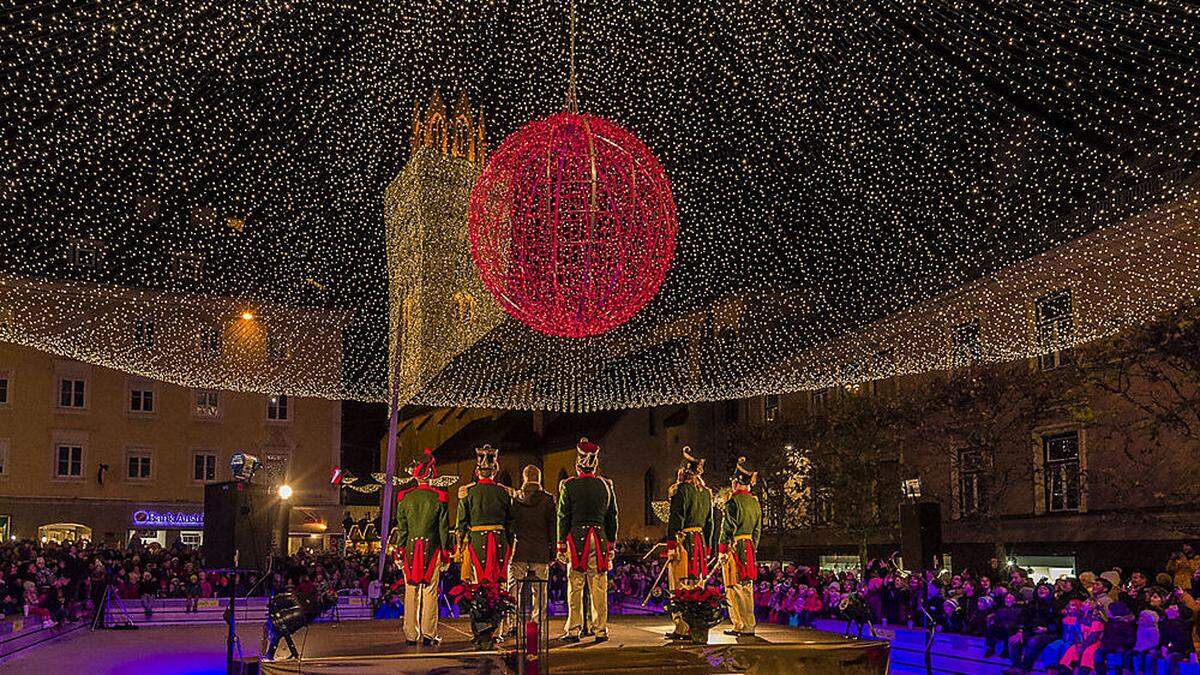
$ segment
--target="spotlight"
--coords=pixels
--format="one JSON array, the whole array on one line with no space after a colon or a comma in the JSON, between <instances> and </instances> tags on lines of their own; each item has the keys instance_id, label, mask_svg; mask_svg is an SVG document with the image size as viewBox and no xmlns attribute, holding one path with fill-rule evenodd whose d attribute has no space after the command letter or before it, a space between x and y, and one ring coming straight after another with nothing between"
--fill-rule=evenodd
<instances>
[{"instance_id":1,"label":"spotlight","mask_svg":"<svg viewBox=\"0 0 1200 675\"><path fill-rule=\"evenodd\" d=\"M286 484L283 484L278 487L278 495L281 499L286 500L290 499L293 494L293 490L291 486Z\"/></svg>"},{"instance_id":2,"label":"spotlight","mask_svg":"<svg viewBox=\"0 0 1200 675\"><path fill-rule=\"evenodd\" d=\"M243 320L248 321L252 320L256 317L251 311L247 310L242 312L241 317Z\"/></svg>"}]
</instances>

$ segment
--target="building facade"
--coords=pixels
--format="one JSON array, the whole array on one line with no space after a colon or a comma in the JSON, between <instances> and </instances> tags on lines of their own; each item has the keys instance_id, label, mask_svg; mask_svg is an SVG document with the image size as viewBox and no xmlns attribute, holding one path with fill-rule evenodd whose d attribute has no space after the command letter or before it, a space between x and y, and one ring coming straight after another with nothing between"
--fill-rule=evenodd
<instances>
[{"instance_id":1,"label":"building facade","mask_svg":"<svg viewBox=\"0 0 1200 675\"><path fill-rule=\"evenodd\" d=\"M54 540L88 539L124 547L136 538L146 542L200 544L205 484L230 479L230 457L238 451L256 455L264 464L256 481L290 485L294 491L291 529L295 542L319 546L342 531L338 489L329 484L330 470L340 462L341 402L323 399L186 387L56 356L33 348L0 341L0 533L7 538Z\"/></svg>"}]
</instances>

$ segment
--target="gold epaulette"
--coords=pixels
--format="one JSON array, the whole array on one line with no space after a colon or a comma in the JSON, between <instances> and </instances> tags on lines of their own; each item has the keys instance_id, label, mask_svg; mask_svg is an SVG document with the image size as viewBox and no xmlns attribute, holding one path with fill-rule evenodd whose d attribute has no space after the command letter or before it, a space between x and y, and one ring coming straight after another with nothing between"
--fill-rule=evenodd
<instances>
[{"instance_id":1,"label":"gold epaulette","mask_svg":"<svg viewBox=\"0 0 1200 675\"><path fill-rule=\"evenodd\" d=\"M460 486L458 492L458 499L464 499L468 492L470 487L474 486L476 483L473 482Z\"/></svg>"}]
</instances>

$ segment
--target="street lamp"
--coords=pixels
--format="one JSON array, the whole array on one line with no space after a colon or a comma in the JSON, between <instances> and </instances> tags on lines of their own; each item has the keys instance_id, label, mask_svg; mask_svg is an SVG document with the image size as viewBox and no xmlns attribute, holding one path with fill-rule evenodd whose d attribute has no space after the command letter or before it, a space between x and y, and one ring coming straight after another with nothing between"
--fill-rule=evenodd
<instances>
[{"instance_id":1,"label":"street lamp","mask_svg":"<svg viewBox=\"0 0 1200 675\"><path fill-rule=\"evenodd\" d=\"M282 500L286 500L290 499L293 494L293 490L292 487L286 484L281 484L278 489L278 495Z\"/></svg>"}]
</instances>

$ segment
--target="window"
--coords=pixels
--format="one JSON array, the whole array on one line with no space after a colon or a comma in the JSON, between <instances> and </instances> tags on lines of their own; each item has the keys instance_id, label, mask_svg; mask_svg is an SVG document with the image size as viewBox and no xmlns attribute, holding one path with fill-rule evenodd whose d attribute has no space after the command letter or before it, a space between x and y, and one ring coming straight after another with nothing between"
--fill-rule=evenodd
<instances>
[{"instance_id":1,"label":"window","mask_svg":"<svg viewBox=\"0 0 1200 675\"><path fill-rule=\"evenodd\" d=\"M830 488L813 488L810 499L812 522L814 526L824 526L832 524L834 519L833 493Z\"/></svg>"},{"instance_id":2,"label":"window","mask_svg":"<svg viewBox=\"0 0 1200 675\"><path fill-rule=\"evenodd\" d=\"M97 240L91 239L73 240L68 253L68 262L71 266L83 269L93 270L99 267L104 255L104 243Z\"/></svg>"},{"instance_id":3,"label":"window","mask_svg":"<svg viewBox=\"0 0 1200 675\"><path fill-rule=\"evenodd\" d=\"M644 523L647 525L656 525L660 523L654 512L653 505L655 495L657 491L656 476L653 468L648 468L644 475Z\"/></svg>"},{"instance_id":4,"label":"window","mask_svg":"<svg viewBox=\"0 0 1200 675\"><path fill-rule=\"evenodd\" d=\"M216 417L220 415L219 398L219 393L215 390L195 390L195 399L194 414L201 417Z\"/></svg>"},{"instance_id":5,"label":"window","mask_svg":"<svg viewBox=\"0 0 1200 675\"><path fill-rule=\"evenodd\" d=\"M828 399L828 388L823 388L821 389L813 390L811 393L811 402L813 410L820 410L826 407Z\"/></svg>"},{"instance_id":6,"label":"window","mask_svg":"<svg viewBox=\"0 0 1200 675\"><path fill-rule=\"evenodd\" d=\"M957 453L958 481L958 504L960 517L968 517L988 513L988 486L987 479L990 467L990 454L983 447L961 448Z\"/></svg>"},{"instance_id":7,"label":"window","mask_svg":"<svg viewBox=\"0 0 1200 675\"><path fill-rule=\"evenodd\" d=\"M126 478L129 480L144 481L151 479L152 475L152 468L151 451L147 449L134 449L128 451L126 456L127 464Z\"/></svg>"},{"instance_id":8,"label":"window","mask_svg":"<svg viewBox=\"0 0 1200 675\"><path fill-rule=\"evenodd\" d=\"M1043 352L1038 360L1039 368L1046 370L1060 367L1070 362L1072 353L1070 347L1073 336L1072 296L1069 288L1038 297L1036 304L1036 326L1039 351Z\"/></svg>"},{"instance_id":9,"label":"window","mask_svg":"<svg viewBox=\"0 0 1200 675\"><path fill-rule=\"evenodd\" d=\"M1042 436L1043 470L1045 485L1045 507L1047 512L1077 511L1080 506L1080 470L1079 437L1078 430L1069 432Z\"/></svg>"},{"instance_id":10,"label":"window","mask_svg":"<svg viewBox=\"0 0 1200 675\"><path fill-rule=\"evenodd\" d=\"M85 408L85 380L81 379L76 379L64 378L60 380L60 387L59 406L65 408Z\"/></svg>"},{"instance_id":11,"label":"window","mask_svg":"<svg viewBox=\"0 0 1200 675\"><path fill-rule=\"evenodd\" d=\"M454 294L453 298L455 305L455 318L461 323L470 323L475 320L476 312L476 300L472 294L463 291L459 291Z\"/></svg>"},{"instance_id":12,"label":"window","mask_svg":"<svg viewBox=\"0 0 1200 675\"><path fill-rule=\"evenodd\" d=\"M967 322L956 325L951 328L951 343L950 368L957 368L967 366L978 362L981 357L981 346L979 338L979 320L972 320Z\"/></svg>"},{"instance_id":13,"label":"window","mask_svg":"<svg viewBox=\"0 0 1200 675\"><path fill-rule=\"evenodd\" d=\"M84 451L80 445L59 444L56 448L56 463L55 476L59 478L81 478L83 470L82 456Z\"/></svg>"},{"instance_id":14,"label":"window","mask_svg":"<svg viewBox=\"0 0 1200 675\"><path fill-rule=\"evenodd\" d=\"M278 421L285 421L289 419L289 401L287 395L277 395L269 398L268 403L267 416L269 420Z\"/></svg>"},{"instance_id":15,"label":"window","mask_svg":"<svg viewBox=\"0 0 1200 675\"><path fill-rule=\"evenodd\" d=\"M133 338L135 346L148 349L153 348L155 340L155 321L147 319L136 319L134 325L134 333Z\"/></svg>"},{"instance_id":16,"label":"window","mask_svg":"<svg viewBox=\"0 0 1200 675\"><path fill-rule=\"evenodd\" d=\"M134 412L149 413L154 411L154 394L153 390L145 385L137 385L130 389L130 411Z\"/></svg>"},{"instance_id":17,"label":"window","mask_svg":"<svg viewBox=\"0 0 1200 675\"><path fill-rule=\"evenodd\" d=\"M777 420L779 416L780 406L780 396L777 394L768 394L763 397L763 417L765 422L772 422Z\"/></svg>"},{"instance_id":18,"label":"window","mask_svg":"<svg viewBox=\"0 0 1200 675\"><path fill-rule=\"evenodd\" d=\"M179 541L184 545L194 547L198 547L202 545L203 541L203 531L181 531L179 535Z\"/></svg>"},{"instance_id":19,"label":"window","mask_svg":"<svg viewBox=\"0 0 1200 675\"><path fill-rule=\"evenodd\" d=\"M216 355L220 353L221 347L221 332L219 328L215 327L203 327L200 331L199 341L200 351L207 355Z\"/></svg>"},{"instance_id":20,"label":"window","mask_svg":"<svg viewBox=\"0 0 1200 675\"><path fill-rule=\"evenodd\" d=\"M0 439L0 477L7 476L8 474L7 468L8 470L9 441L6 439Z\"/></svg>"},{"instance_id":21,"label":"window","mask_svg":"<svg viewBox=\"0 0 1200 675\"><path fill-rule=\"evenodd\" d=\"M9 374L0 371L0 406L7 405L10 401L9 397L10 395L10 383Z\"/></svg>"},{"instance_id":22,"label":"window","mask_svg":"<svg viewBox=\"0 0 1200 675\"><path fill-rule=\"evenodd\" d=\"M206 482L214 481L216 478L216 472L217 458L216 454L209 452L199 452L194 455L193 476L193 481Z\"/></svg>"}]
</instances>

